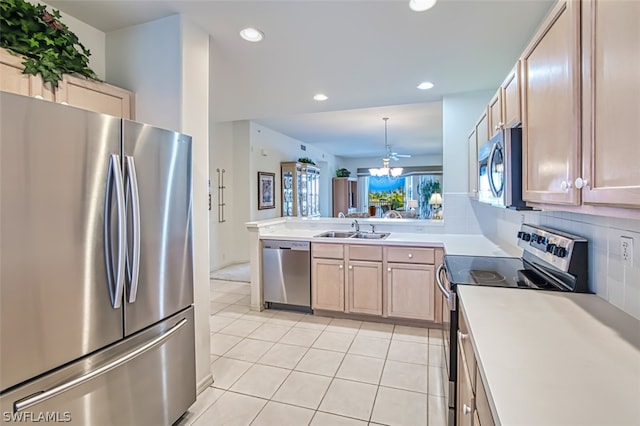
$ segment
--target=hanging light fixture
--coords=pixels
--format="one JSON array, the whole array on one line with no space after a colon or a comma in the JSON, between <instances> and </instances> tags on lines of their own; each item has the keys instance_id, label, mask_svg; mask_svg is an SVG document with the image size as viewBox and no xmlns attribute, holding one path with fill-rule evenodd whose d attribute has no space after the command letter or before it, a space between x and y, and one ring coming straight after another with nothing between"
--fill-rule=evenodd
<instances>
[{"instance_id":1,"label":"hanging light fixture","mask_svg":"<svg viewBox=\"0 0 640 426\"><path fill-rule=\"evenodd\" d=\"M383 160L383 167L379 168L370 168L369 171L371 176L385 176L398 177L402 174L403 168L399 167L391 168L389 166L390 158L390 151L388 147L387 138L387 122L389 118L385 117L383 119L385 123L385 153L386 157Z\"/></svg>"}]
</instances>

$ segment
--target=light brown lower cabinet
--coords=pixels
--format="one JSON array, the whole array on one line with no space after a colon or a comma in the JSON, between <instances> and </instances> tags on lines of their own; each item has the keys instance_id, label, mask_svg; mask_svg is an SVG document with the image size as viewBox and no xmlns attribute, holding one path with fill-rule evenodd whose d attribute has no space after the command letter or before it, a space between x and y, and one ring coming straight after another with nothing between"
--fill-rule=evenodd
<instances>
[{"instance_id":1,"label":"light brown lower cabinet","mask_svg":"<svg viewBox=\"0 0 640 426\"><path fill-rule=\"evenodd\" d=\"M383 311L382 288L382 263L373 261L359 261L349 260L347 270L347 295L346 312L381 316Z\"/></svg>"},{"instance_id":2,"label":"light brown lower cabinet","mask_svg":"<svg viewBox=\"0 0 640 426\"><path fill-rule=\"evenodd\" d=\"M442 251L432 248L410 247L389 247L380 245L312 243L312 309L404 319L440 322L439 307L436 303L435 266L442 258Z\"/></svg>"},{"instance_id":3,"label":"light brown lower cabinet","mask_svg":"<svg viewBox=\"0 0 640 426\"><path fill-rule=\"evenodd\" d=\"M462 426L494 426L495 423L492 415L484 383L477 364L477 356L473 348L472 341L472 336L463 312L464 308L460 304L459 315L458 350L457 358L458 370L457 396L456 403L456 411L457 425Z\"/></svg>"},{"instance_id":4,"label":"light brown lower cabinet","mask_svg":"<svg viewBox=\"0 0 640 426\"><path fill-rule=\"evenodd\" d=\"M434 288L435 266L431 265L392 263L387 263L387 281L386 286L387 306L386 315L390 317L435 321L435 302Z\"/></svg>"},{"instance_id":5,"label":"light brown lower cabinet","mask_svg":"<svg viewBox=\"0 0 640 426\"><path fill-rule=\"evenodd\" d=\"M344 311L344 260L315 258L312 261L312 307L315 309L335 311Z\"/></svg>"}]
</instances>

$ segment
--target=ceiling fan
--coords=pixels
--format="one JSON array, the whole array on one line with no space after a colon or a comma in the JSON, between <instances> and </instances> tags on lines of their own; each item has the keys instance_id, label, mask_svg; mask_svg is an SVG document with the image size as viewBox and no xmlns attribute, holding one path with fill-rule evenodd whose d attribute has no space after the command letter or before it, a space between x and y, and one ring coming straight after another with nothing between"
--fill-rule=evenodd
<instances>
[{"instance_id":1,"label":"ceiling fan","mask_svg":"<svg viewBox=\"0 0 640 426\"><path fill-rule=\"evenodd\" d=\"M385 123L385 156L382 160L392 160L397 161L401 158L409 158L412 156L409 154L402 154L395 152L391 150L391 146L388 145L387 138L387 123L389 119L388 117L384 117L383 119Z\"/></svg>"}]
</instances>

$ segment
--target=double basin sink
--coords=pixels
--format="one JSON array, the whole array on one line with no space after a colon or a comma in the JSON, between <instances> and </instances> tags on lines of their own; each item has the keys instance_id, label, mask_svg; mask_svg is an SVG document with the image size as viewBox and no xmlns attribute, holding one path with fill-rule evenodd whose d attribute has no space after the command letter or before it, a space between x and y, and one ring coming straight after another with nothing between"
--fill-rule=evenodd
<instances>
[{"instance_id":1,"label":"double basin sink","mask_svg":"<svg viewBox=\"0 0 640 426\"><path fill-rule=\"evenodd\" d=\"M343 238L366 239L373 239L380 240L385 238L389 236L389 233L360 232L360 231L355 232L351 231L329 231L316 235L313 237L332 238Z\"/></svg>"}]
</instances>

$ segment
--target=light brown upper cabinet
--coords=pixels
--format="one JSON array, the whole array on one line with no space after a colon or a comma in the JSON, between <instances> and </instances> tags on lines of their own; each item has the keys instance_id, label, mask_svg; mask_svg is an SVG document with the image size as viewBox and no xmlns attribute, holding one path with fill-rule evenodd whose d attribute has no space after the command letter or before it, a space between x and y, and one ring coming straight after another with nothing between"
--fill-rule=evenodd
<instances>
[{"instance_id":1,"label":"light brown upper cabinet","mask_svg":"<svg viewBox=\"0 0 640 426\"><path fill-rule=\"evenodd\" d=\"M488 127L489 137L493 137L496 133L505 127L503 119L503 91L502 87L500 87L490 101L487 109L488 115L487 119L488 121Z\"/></svg>"},{"instance_id":2,"label":"light brown upper cabinet","mask_svg":"<svg viewBox=\"0 0 640 426\"><path fill-rule=\"evenodd\" d=\"M582 2L583 90L583 139L583 170L579 180L573 184L577 187L582 187L582 199L584 204L596 204L623 207L640 207L640 139L637 128L640 112L640 1L617 2L597 0L588 0Z\"/></svg>"},{"instance_id":3,"label":"light brown upper cabinet","mask_svg":"<svg viewBox=\"0 0 640 426\"><path fill-rule=\"evenodd\" d=\"M502 92L502 107L503 115L502 119L505 128L517 127L522 122L521 107L521 98L520 94L521 82L521 65L519 61L509 74L501 86Z\"/></svg>"},{"instance_id":4,"label":"light brown upper cabinet","mask_svg":"<svg viewBox=\"0 0 640 426\"><path fill-rule=\"evenodd\" d=\"M546 19L522 56L523 100L523 199L529 202L580 205L580 195L573 183L581 172L580 149L580 5L578 1L560 0Z\"/></svg>"},{"instance_id":5,"label":"light brown upper cabinet","mask_svg":"<svg viewBox=\"0 0 640 426\"><path fill-rule=\"evenodd\" d=\"M23 73L24 66L22 63L24 59L20 56L14 55L4 49L0 48L0 90L6 92L44 99L54 101L54 94L50 84L44 84L40 76L36 76Z\"/></svg>"},{"instance_id":6,"label":"light brown upper cabinet","mask_svg":"<svg viewBox=\"0 0 640 426\"><path fill-rule=\"evenodd\" d=\"M129 119L134 119L134 93L109 84L65 74L55 90L48 83L44 83L40 75L31 75L23 74L23 57L11 54L8 50L0 48L0 90L7 92L53 101L83 109Z\"/></svg>"},{"instance_id":7,"label":"light brown upper cabinet","mask_svg":"<svg viewBox=\"0 0 640 426\"><path fill-rule=\"evenodd\" d=\"M115 86L83 78L70 75L64 75L55 93L55 101L91 111L107 114L128 119L134 119L133 97L133 93Z\"/></svg>"},{"instance_id":8,"label":"light brown upper cabinet","mask_svg":"<svg viewBox=\"0 0 640 426\"><path fill-rule=\"evenodd\" d=\"M475 127L475 130L477 147L481 146L489 140L491 135L489 131L489 123L488 119L489 111L488 107L479 118Z\"/></svg>"}]
</instances>

